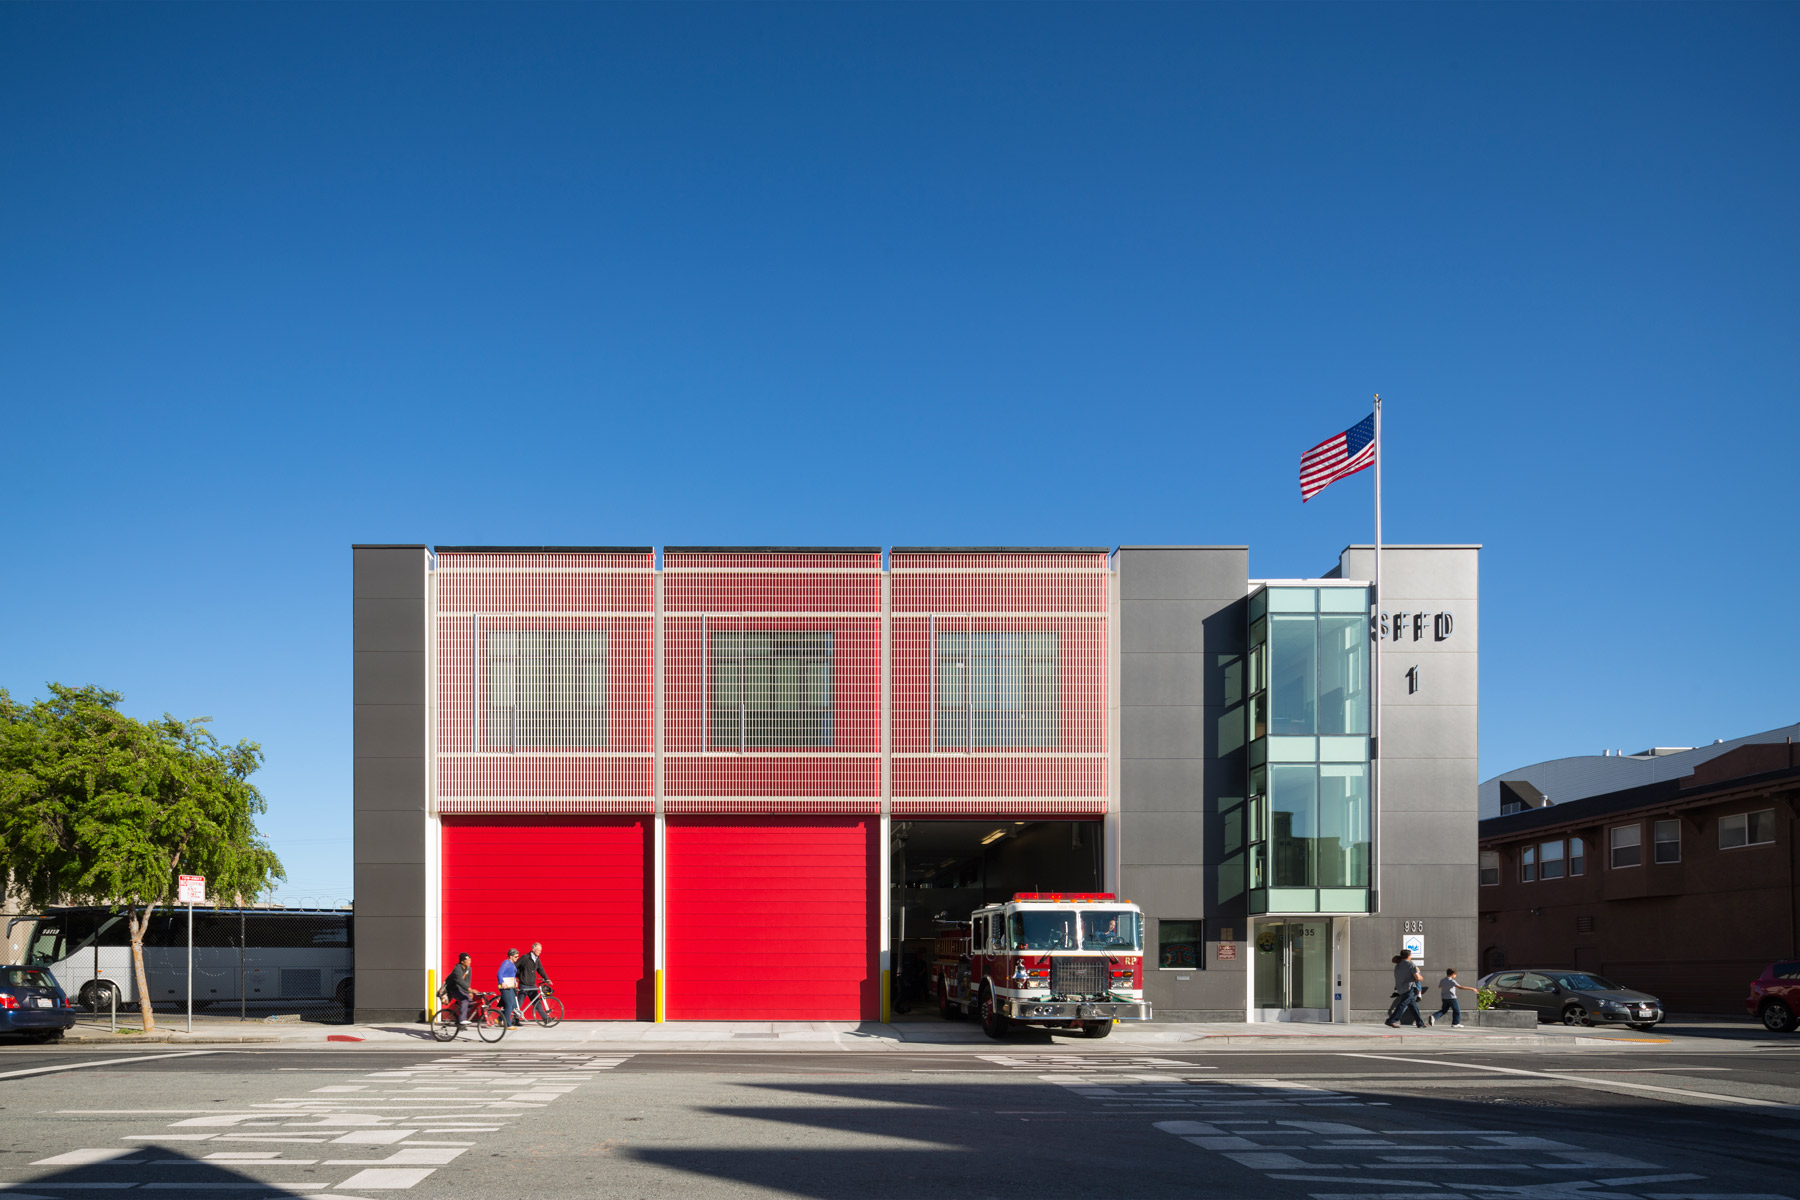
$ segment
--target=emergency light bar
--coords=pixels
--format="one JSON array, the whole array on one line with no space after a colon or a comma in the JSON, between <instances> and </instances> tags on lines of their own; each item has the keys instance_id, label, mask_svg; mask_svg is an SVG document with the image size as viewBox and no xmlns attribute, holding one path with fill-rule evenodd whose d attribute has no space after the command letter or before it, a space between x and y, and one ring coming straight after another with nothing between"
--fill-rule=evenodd
<instances>
[{"instance_id":1,"label":"emergency light bar","mask_svg":"<svg viewBox=\"0 0 1800 1200\"><path fill-rule=\"evenodd\" d=\"M1014 901L1098 902L1117 902L1117 895L1110 893L1054 893L1027 892L1014 894Z\"/></svg>"}]
</instances>

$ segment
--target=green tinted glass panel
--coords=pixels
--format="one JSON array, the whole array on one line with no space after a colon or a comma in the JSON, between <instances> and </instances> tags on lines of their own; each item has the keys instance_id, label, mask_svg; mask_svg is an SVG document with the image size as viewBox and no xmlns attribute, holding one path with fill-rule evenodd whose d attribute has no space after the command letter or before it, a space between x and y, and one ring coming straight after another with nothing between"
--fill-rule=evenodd
<instances>
[{"instance_id":1,"label":"green tinted glass panel","mask_svg":"<svg viewBox=\"0 0 1800 1200\"><path fill-rule=\"evenodd\" d=\"M1269 826L1273 872L1272 884L1277 887L1310 886L1314 883L1314 843L1317 827L1317 769L1310 765L1270 765Z\"/></svg>"},{"instance_id":2,"label":"green tinted glass panel","mask_svg":"<svg viewBox=\"0 0 1800 1200\"><path fill-rule=\"evenodd\" d=\"M1315 621L1312 617L1278 616L1271 618L1271 643L1269 664L1271 705L1270 732L1276 735L1313 735L1316 731L1315 700L1315 676L1316 666Z\"/></svg>"},{"instance_id":3,"label":"green tinted glass panel","mask_svg":"<svg viewBox=\"0 0 1800 1200\"><path fill-rule=\"evenodd\" d=\"M1318 623L1318 733L1332 735L1362 735L1368 733L1368 678L1369 648L1366 619L1360 616L1322 616Z\"/></svg>"},{"instance_id":4,"label":"green tinted glass panel","mask_svg":"<svg viewBox=\"0 0 1800 1200\"><path fill-rule=\"evenodd\" d=\"M1369 881L1370 839L1368 767L1362 764L1351 765L1327 764L1319 768L1318 795L1319 823L1315 882L1321 887L1366 887Z\"/></svg>"},{"instance_id":5,"label":"green tinted glass panel","mask_svg":"<svg viewBox=\"0 0 1800 1200\"><path fill-rule=\"evenodd\" d=\"M1311 613L1315 611L1316 603L1316 590L1309 588L1271 588L1266 590L1269 611L1273 613Z\"/></svg>"}]
</instances>

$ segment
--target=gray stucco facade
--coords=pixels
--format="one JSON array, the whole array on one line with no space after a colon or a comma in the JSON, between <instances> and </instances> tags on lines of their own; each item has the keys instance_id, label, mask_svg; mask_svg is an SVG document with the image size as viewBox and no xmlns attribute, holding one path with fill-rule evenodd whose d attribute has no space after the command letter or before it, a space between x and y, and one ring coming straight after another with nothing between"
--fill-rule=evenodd
<instances>
[{"instance_id":1,"label":"gray stucco facade","mask_svg":"<svg viewBox=\"0 0 1800 1200\"><path fill-rule=\"evenodd\" d=\"M1256 1008L1250 997L1260 937L1282 913L1252 911L1248 874L1246 639L1252 581L1245 546L1125 546L1118 551L1120 654L1120 887L1143 908L1153 932L1162 921L1205 921L1205 957L1196 967L1148 971L1146 994L1163 1018L1237 1020ZM1407 935L1423 936L1427 974L1452 966L1476 974L1476 816L1478 684L1478 548L1473 546L1384 546L1378 729L1372 750L1379 800L1373 811L1371 912L1318 916L1332 938L1332 1019L1370 1020L1384 1014L1391 987L1391 958ZM1374 572L1372 548L1352 546L1323 579L1369 580Z\"/></svg>"},{"instance_id":2,"label":"gray stucco facade","mask_svg":"<svg viewBox=\"0 0 1800 1200\"><path fill-rule=\"evenodd\" d=\"M356 1016L358 1020L418 1020L428 1001L420 981L425 966L427 794L426 763L426 608L427 552L425 545L360 545L353 547L354 843Z\"/></svg>"},{"instance_id":3,"label":"gray stucco facade","mask_svg":"<svg viewBox=\"0 0 1800 1200\"><path fill-rule=\"evenodd\" d=\"M1248 547L1212 547L1123 547L1118 551L1120 651L1120 884L1123 894L1141 905L1149 921L1205 919L1207 940L1202 968L1189 971L1147 971L1146 996L1164 1019L1243 1020L1248 959L1237 946L1222 960L1219 942L1241 943L1246 933L1241 812L1245 778L1242 662L1248 582Z\"/></svg>"}]
</instances>

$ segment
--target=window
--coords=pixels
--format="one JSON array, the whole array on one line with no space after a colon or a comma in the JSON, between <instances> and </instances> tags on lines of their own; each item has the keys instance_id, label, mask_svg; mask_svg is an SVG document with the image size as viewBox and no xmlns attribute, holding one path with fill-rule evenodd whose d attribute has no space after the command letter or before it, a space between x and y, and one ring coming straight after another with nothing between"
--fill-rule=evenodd
<instances>
[{"instance_id":1,"label":"window","mask_svg":"<svg viewBox=\"0 0 1800 1200\"><path fill-rule=\"evenodd\" d=\"M1138 914L1132 910L1106 910L1079 910L1081 933L1081 948L1086 949L1118 949L1136 951L1139 947Z\"/></svg>"},{"instance_id":2,"label":"window","mask_svg":"<svg viewBox=\"0 0 1800 1200\"><path fill-rule=\"evenodd\" d=\"M1158 920L1158 967L1166 969L1200 969L1204 964L1203 920Z\"/></svg>"},{"instance_id":3,"label":"window","mask_svg":"<svg viewBox=\"0 0 1800 1200\"><path fill-rule=\"evenodd\" d=\"M1653 861L1657 863L1675 863L1681 860L1679 819L1658 819L1653 824Z\"/></svg>"},{"instance_id":4,"label":"window","mask_svg":"<svg viewBox=\"0 0 1800 1200\"><path fill-rule=\"evenodd\" d=\"M941 633L937 636L937 706L936 743L939 748L1041 748L1059 745L1059 633L1053 631Z\"/></svg>"},{"instance_id":5,"label":"window","mask_svg":"<svg viewBox=\"0 0 1800 1200\"><path fill-rule=\"evenodd\" d=\"M1773 978L1780 980L1800 980L1800 960L1778 962L1772 967Z\"/></svg>"},{"instance_id":6,"label":"window","mask_svg":"<svg viewBox=\"0 0 1800 1200\"><path fill-rule=\"evenodd\" d=\"M1479 855L1479 881L1481 886L1495 886L1499 884L1500 866L1500 857L1498 851L1481 851Z\"/></svg>"},{"instance_id":7,"label":"window","mask_svg":"<svg viewBox=\"0 0 1800 1200\"><path fill-rule=\"evenodd\" d=\"M1541 843L1539 847L1540 867L1540 879L1546 880L1563 878L1564 872L1564 842L1560 839Z\"/></svg>"},{"instance_id":8,"label":"window","mask_svg":"<svg viewBox=\"0 0 1800 1200\"><path fill-rule=\"evenodd\" d=\"M710 746L715 749L824 748L834 745L833 678L834 635L830 632L796 631L715 631L710 636Z\"/></svg>"},{"instance_id":9,"label":"window","mask_svg":"<svg viewBox=\"0 0 1800 1200\"><path fill-rule=\"evenodd\" d=\"M585 630L493 630L485 637L487 697L485 744L487 749L604 748L606 744L606 632Z\"/></svg>"},{"instance_id":10,"label":"window","mask_svg":"<svg viewBox=\"0 0 1800 1200\"><path fill-rule=\"evenodd\" d=\"M1774 839L1774 813L1772 809L1723 817L1719 821L1719 849L1736 848L1751 845L1772 843Z\"/></svg>"},{"instance_id":11,"label":"window","mask_svg":"<svg viewBox=\"0 0 1800 1200\"><path fill-rule=\"evenodd\" d=\"M1522 882L1533 882L1536 878L1536 847L1526 847L1521 850L1520 869L1520 877Z\"/></svg>"},{"instance_id":12,"label":"window","mask_svg":"<svg viewBox=\"0 0 1800 1200\"><path fill-rule=\"evenodd\" d=\"M1636 824L1614 827L1609 830L1610 850L1610 864L1612 868L1636 867L1641 864L1641 845L1642 827Z\"/></svg>"},{"instance_id":13,"label":"window","mask_svg":"<svg viewBox=\"0 0 1800 1200\"><path fill-rule=\"evenodd\" d=\"M1585 841L1580 838L1570 838L1568 853L1568 875L1573 876L1579 876L1584 874L1585 868Z\"/></svg>"},{"instance_id":14,"label":"window","mask_svg":"<svg viewBox=\"0 0 1800 1200\"><path fill-rule=\"evenodd\" d=\"M1013 949L1042 950L1073 949L1078 947L1077 920L1074 911L1016 911L1011 917ZM996 931L1003 929L1006 919L1003 915L994 918Z\"/></svg>"},{"instance_id":15,"label":"window","mask_svg":"<svg viewBox=\"0 0 1800 1200\"><path fill-rule=\"evenodd\" d=\"M1366 736L1368 732L1368 624L1365 591L1333 589L1332 603L1355 604L1354 615L1327 612L1313 617L1311 593L1297 589L1271 589L1271 605L1278 608L1294 604L1297 597L1305 597L1304 615L1278 611L1267 618L1267 667L1270 701L1266 731L1277 736ZM1260 683L1264 669L1260 645L1254 649L1253 682ZM1264 728L1260 708L1253 717L1253 726Z\"/></svg>"},{"instance_id":16,"label":"window","mask_svg":"<svg viewBox=\"0 0 1800 1200\"><path fill-rule=\"evenodd\" d=\"M31 967L8 966L0 969L0 985L11 987L51 988L57 985L47 972Z\"/></svg>"}]
</instances>

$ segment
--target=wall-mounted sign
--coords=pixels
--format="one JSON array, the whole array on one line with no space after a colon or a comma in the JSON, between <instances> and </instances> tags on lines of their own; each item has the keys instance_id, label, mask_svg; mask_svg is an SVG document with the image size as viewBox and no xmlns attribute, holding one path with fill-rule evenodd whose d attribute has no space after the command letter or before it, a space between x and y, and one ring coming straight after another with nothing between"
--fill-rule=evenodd
<instances>
[{"instance_id":1,"label":"wall-mounted sign","mask_svg":"<svg viewBox=\"0 0 1800 1200\"><path fill-rule=\"evenodd\" d=\"M1403 950L1411 951L1411 960L1416 964L1421 964L1425 961L1424 948L1424 934L1405 934L1403 938Z\"/></svg>"},{"instance_id":2,"label":"wall-mounted sign","mask_svg":"<svg viewBox=\"0 0 1800 1200\"><path fill-rule=\"evenodd\" d=\"M1233 942L1222 942L1217 945L1217 959L1223 961L1233 961L1237 959L1237 945Z\"/></svg>"},{"instance_id":3,"label":"wall-mounted sign","mask_svg":"<svg viewBox=\"0 0 1800 1200\"><path fill-rule=\"evenodd\" d=\"M1400 611L1391 614L1384 612L1379 613L1376 623L1376 636L1382 640L1401 641L1415 641L1429 640L1441 642L1449 639L1454 629L1454 614L1448 611L1433 613Z\"/></svg>"}]
</instances>

